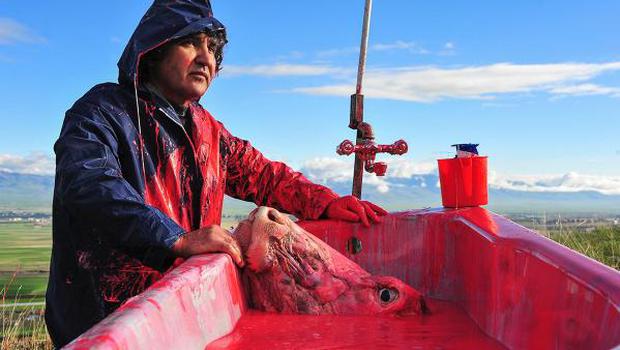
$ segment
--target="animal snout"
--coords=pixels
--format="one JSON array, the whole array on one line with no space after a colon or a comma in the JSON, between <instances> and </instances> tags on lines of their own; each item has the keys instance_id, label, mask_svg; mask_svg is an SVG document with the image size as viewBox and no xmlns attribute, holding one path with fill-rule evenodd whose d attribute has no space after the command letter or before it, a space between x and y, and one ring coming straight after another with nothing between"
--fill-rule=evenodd
<instances>
[{"instance_id":1,"label":"animal snout","mask_svg":"<svg viewBox=\"0 0 620 350\"><path fill-rule=\"evenodd\" d=\"M276 209L270 208L270 209L267 214L269 220L275 222L279 224L284 224L284 216L278 211Z\"/></svg>"},{"instance_id":2,"label":"animal snout","mask_svg":"<svg viewBox=\"0 0 620 350\"><path fill-rule=\"evenodd\" d=\"M286 222L286 217L277 210L273 208L267 207L260 207L255 210L250 214L253 220L259 220L264 221L273 222L284 225Z\"/></svg>"},{"instance_id":3,"label":"animal snout","mask_svg":"<svg viewBox=\"0 0 620 350\"><path fill-rule=\"evenodd\" d=\"M272 221L276 221L277 216L276 211L272 209L273 210L269 210L267 214L268 218Z\"/></svg>"}]
</instances>

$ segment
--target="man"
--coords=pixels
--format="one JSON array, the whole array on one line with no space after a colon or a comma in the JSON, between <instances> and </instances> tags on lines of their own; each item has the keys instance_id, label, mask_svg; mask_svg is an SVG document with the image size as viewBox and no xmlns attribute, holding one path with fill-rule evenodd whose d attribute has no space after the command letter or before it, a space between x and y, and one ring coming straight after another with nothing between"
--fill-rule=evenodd
<instances>
[{"instance_id":1,"label":"man","mask_svg":"<svg viewBox=\"0 0 620 350\"><path fill-rule=\"evenodd\" d=\"M225 27L213 17L209 0L156 0L139 23L119 62L119 84L108 83L95 86L67 111L59 139L55 145L57 164L54 198L53 245L49 282L46 299L46 323L55 346L63 346L109 314L128 298L141 292L170 268L176 258L211 252L228 253L238 266L245 265L239 247L226 230L220 228L223 194L262 205L271 206L304 219L330 218L361 222L365 225L378 220L386 212L373 204L348 196L341 198L328 188L314 184L282 163L269 161L247 141L234 137L198 103L221 67L222 52L226 39Z\"/></svg>"}]
</instances>

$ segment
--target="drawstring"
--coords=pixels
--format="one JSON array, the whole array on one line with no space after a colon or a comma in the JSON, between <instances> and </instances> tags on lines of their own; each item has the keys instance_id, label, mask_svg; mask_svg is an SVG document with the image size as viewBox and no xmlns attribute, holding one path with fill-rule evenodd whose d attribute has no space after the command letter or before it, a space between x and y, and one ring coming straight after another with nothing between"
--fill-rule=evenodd
<instances>
[{"instance_id":1,"label":"drawstring","mask_svg":"<svg viewBox=\"0 0 620 350\"><path fill-rule=\"evenodd\" d=\"M142 134L140 115L139 102L138 96L137 81L137 73L134 78L134 92L136 108L138 129L140 145L140 157L142 169L143 181L143 187L146 192L146 176L144 154L144 142Z\"/></svg>"}]
</instances>

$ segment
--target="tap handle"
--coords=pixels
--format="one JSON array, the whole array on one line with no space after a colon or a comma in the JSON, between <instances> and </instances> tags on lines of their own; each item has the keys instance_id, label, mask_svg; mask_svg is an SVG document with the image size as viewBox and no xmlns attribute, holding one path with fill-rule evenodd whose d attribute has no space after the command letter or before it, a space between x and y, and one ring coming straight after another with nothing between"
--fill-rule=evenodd
<instances>
[{"instance_id":1,"label":"tap handle","mask_svg":"<svg viewBox=\"0 0 620 350\"><path fill-rule=\"evenodd\" d=\"M400 139L393 144L394 148L393 154L401 155L407 153L408 149L408 145L405 140Z\"/></svg>"},{"instance_id":2,"label":"tap handle","mask_svg":"<svg viewBox=\"0 0 620 350\"><path fill-rule=\"evenodd\" d=\"M352 154L355 150L355 145L349 140L344 140L341 144L337 146L337 154L342 155L348 155Z\"/></svg>"},{"instance_id":3,"label":"tap handle","mask_svg":"<svg viewBox=\"0 0 620 350\"><path fill-rule=\"evenodd\" d=\"M379 145L379 152L383 152L388 153L395 155L400 155L405 154L408 150L408 144L402 139L395 142L391 145Z\"/></svg>"}]
</instances>

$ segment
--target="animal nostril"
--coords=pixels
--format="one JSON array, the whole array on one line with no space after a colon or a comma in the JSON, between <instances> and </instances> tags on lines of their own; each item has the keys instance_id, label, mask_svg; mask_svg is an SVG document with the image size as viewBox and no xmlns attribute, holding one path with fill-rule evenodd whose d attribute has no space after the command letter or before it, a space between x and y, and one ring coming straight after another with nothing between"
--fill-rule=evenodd
<instances>
[{"instance_id":1,"label":"animal nostril","mask_svg":"<svg viewBox=\"0 0 620 350\"><path fill-rule=\"evenodd\" d=\"M274 221L276 221L277 217L277 216L274 211L270 210L267 215L269 220Z\"/></svg>"}]
</instances>

